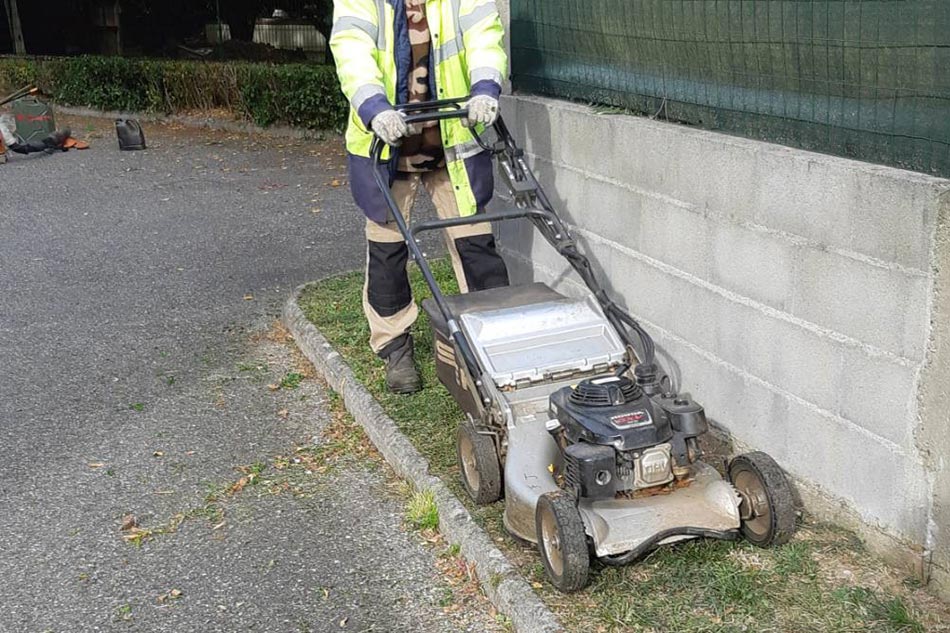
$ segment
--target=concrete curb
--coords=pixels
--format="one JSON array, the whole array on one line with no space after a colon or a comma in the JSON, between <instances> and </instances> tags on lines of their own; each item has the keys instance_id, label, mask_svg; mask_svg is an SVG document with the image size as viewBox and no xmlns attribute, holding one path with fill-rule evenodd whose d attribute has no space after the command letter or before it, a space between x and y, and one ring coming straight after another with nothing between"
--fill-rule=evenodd
<instances>
[{"instance_id":1,"label":"concrete curb","mask_svg":"<svg viewBox=\"0 0 950 633\"><path fill-rule=\"evenodd\" d=\"M441 480L430 474L428 460L420 454L373 397L357 379L341 356L304 314L298 304L298 298L307 284L297 287L283 309L282 319L301 350L327 382L342 398L346 408L365 430L373 443L397 473L419 490L427 489L433 491L439 512L440 530L449 543L458 543L462 555L474 565L483 590L497 610L510 619L518 633L552 633L563 630L554 616L484 531L474 521L469 512Z\"/></svg>"},{"instance_id":2,"label":"concrete curb","mask_svg":"<svg viewBox=\"0 0 950 633\"><path fill-rule=\"evenodd\" d=\"M105 111L88 108L59 106L53 103L56 112L72 116L104 118L132 118L146 122L166 122L175 123L189 127L217 130L234 133L250 134L276 138L307 139L319 139L338 134L330 130L313 130L283 126L260 127L252 123L236 120L221 119L208 116L194 115L143 113L133 113L117 111Z\"/></svg>"}]
</instances>

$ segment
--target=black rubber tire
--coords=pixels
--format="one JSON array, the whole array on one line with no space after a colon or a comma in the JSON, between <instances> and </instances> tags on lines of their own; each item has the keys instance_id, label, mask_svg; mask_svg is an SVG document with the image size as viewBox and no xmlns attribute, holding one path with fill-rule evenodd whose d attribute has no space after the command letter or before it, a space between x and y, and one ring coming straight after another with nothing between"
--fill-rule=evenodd
<instances>
[{"instance_id":1,"label":"black rubber tire","mask_svg":"<svg viewBox=\"0 0 950 633\"><path fill-rule=\"evenodd\" d=\"M584 524L572 496L562 492L547 492L539 498L535 513L536 525L537 543L545 570L552 585L562 592L574 592L584 588L587 583L590 564L590 558ZM560 554L560 562L549 559L546 541L545 529L556 531L557 542L554 546Z\"/></svg>"},{"instance_id":2,"label":"black rubber tire","mask_svg":"<svg viewBox=\"0 0 950 633\"><path fill-rule=\"evenodd\" d=\"M467 422L459 425L457 436L457 458L463 485L475 504L483 505L495 502L502 496L503 482L499 460L495 444L490 436L478 433L472 424Z\"/></svg>"},{"instance_id":3,"label":"black rubber tire","mask_svg":"<svg viewBox=\"0 0 950 633\"><path fill-rule=\"evenodd\" d=\"M757 530L753 529L753 521L758 520L742 521L741 530L744 537L756 546L767 547L781 545L789 541L794 533L796 524L796 512L792 490L783 472L773 458L761 451L756 451L737 456L729 465L729 479L738 490L737 482L741 482L750 475L759 480L764 491L769 513L767 521L763 522L762 529Z\"/></svg>"}]
</instances>

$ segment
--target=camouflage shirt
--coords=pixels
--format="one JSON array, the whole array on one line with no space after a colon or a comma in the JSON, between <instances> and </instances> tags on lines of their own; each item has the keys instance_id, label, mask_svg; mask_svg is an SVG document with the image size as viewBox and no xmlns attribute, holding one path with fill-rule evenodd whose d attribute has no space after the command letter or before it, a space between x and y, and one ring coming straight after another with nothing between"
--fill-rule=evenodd
<instances>
[{"instance_id":1,"label":"camouflage shirt","mask_svg":"<svg viewBox=\"0 0 950 633\"><path fill-rule=\"evenodd\" d=\"M409 104L430 100L429 79L429 60L431 45L431 38L425 10L425 0L405 0L409 35L412 52L412 64L409 80ZM444 167L445 160L440 128L438 122L427 123L422 133L406 138L401 147L398 164L398 170L404 172L418 172L429 171Z\"/></svg>"}]
</instances>

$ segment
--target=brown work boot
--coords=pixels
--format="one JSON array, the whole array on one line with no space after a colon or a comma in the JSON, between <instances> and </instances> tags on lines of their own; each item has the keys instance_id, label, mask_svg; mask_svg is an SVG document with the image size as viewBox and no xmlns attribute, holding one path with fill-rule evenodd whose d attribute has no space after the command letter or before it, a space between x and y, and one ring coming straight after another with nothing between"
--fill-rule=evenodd
<instances>
[{"instance_id":1,"label":"brown work boot","mask_svg":"<svg viewBox=\"0 0 950 633\"><path fill-rule=\"evenodd\" d=\"M404 334L390 343L380 351L380 355L386 362L386 379L388 390L398 394L411 394L419 391L422 386L420 376L414 364L413 341L409 334Z\"/></svg>"}]
</instances>

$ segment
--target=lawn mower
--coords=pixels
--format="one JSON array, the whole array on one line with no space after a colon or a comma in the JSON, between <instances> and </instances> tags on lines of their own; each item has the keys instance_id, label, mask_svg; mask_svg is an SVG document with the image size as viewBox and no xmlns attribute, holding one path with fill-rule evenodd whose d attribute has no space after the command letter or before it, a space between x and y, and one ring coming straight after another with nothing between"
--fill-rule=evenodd
<instances>
[{"instance_id":1,"label":"lawn mower","mask_svg":"<svg viewBox=\"0 0 950 633\"><path fill-rule=\"evenodd\" d=\"M696 537L735 540L741 535L760 547L786 543L795 529L795 512L789 483L774 460L760 451L734 457L725 469L727 479L705 461L698 439L710 429L702 406L685 393L676 393L671 379L658 368L653 339L633 317L609 297L538 182L502 118L491 129L475 135L478 144L493 155L514 207L460 218L427 220L408 225L390 194L382 159L384 143L376 137L371 152L376 165L376 181L433 297L422 303L432 325L437 375L467 416L457 433L457 452L463 485L476 504L488 504L505 497L504 524L512 535L537 545L551 584L566 593L586 586L592 557L611 567L635 561L658 546ZM569 297L540 282L446 296L438 285L416 239L422 232L476 223L507 221L527 218L555 250L564 257L588 289L582 297ZM468 116L463 98L399 106L409 124Z\"/></svg>"}]
</instances>

